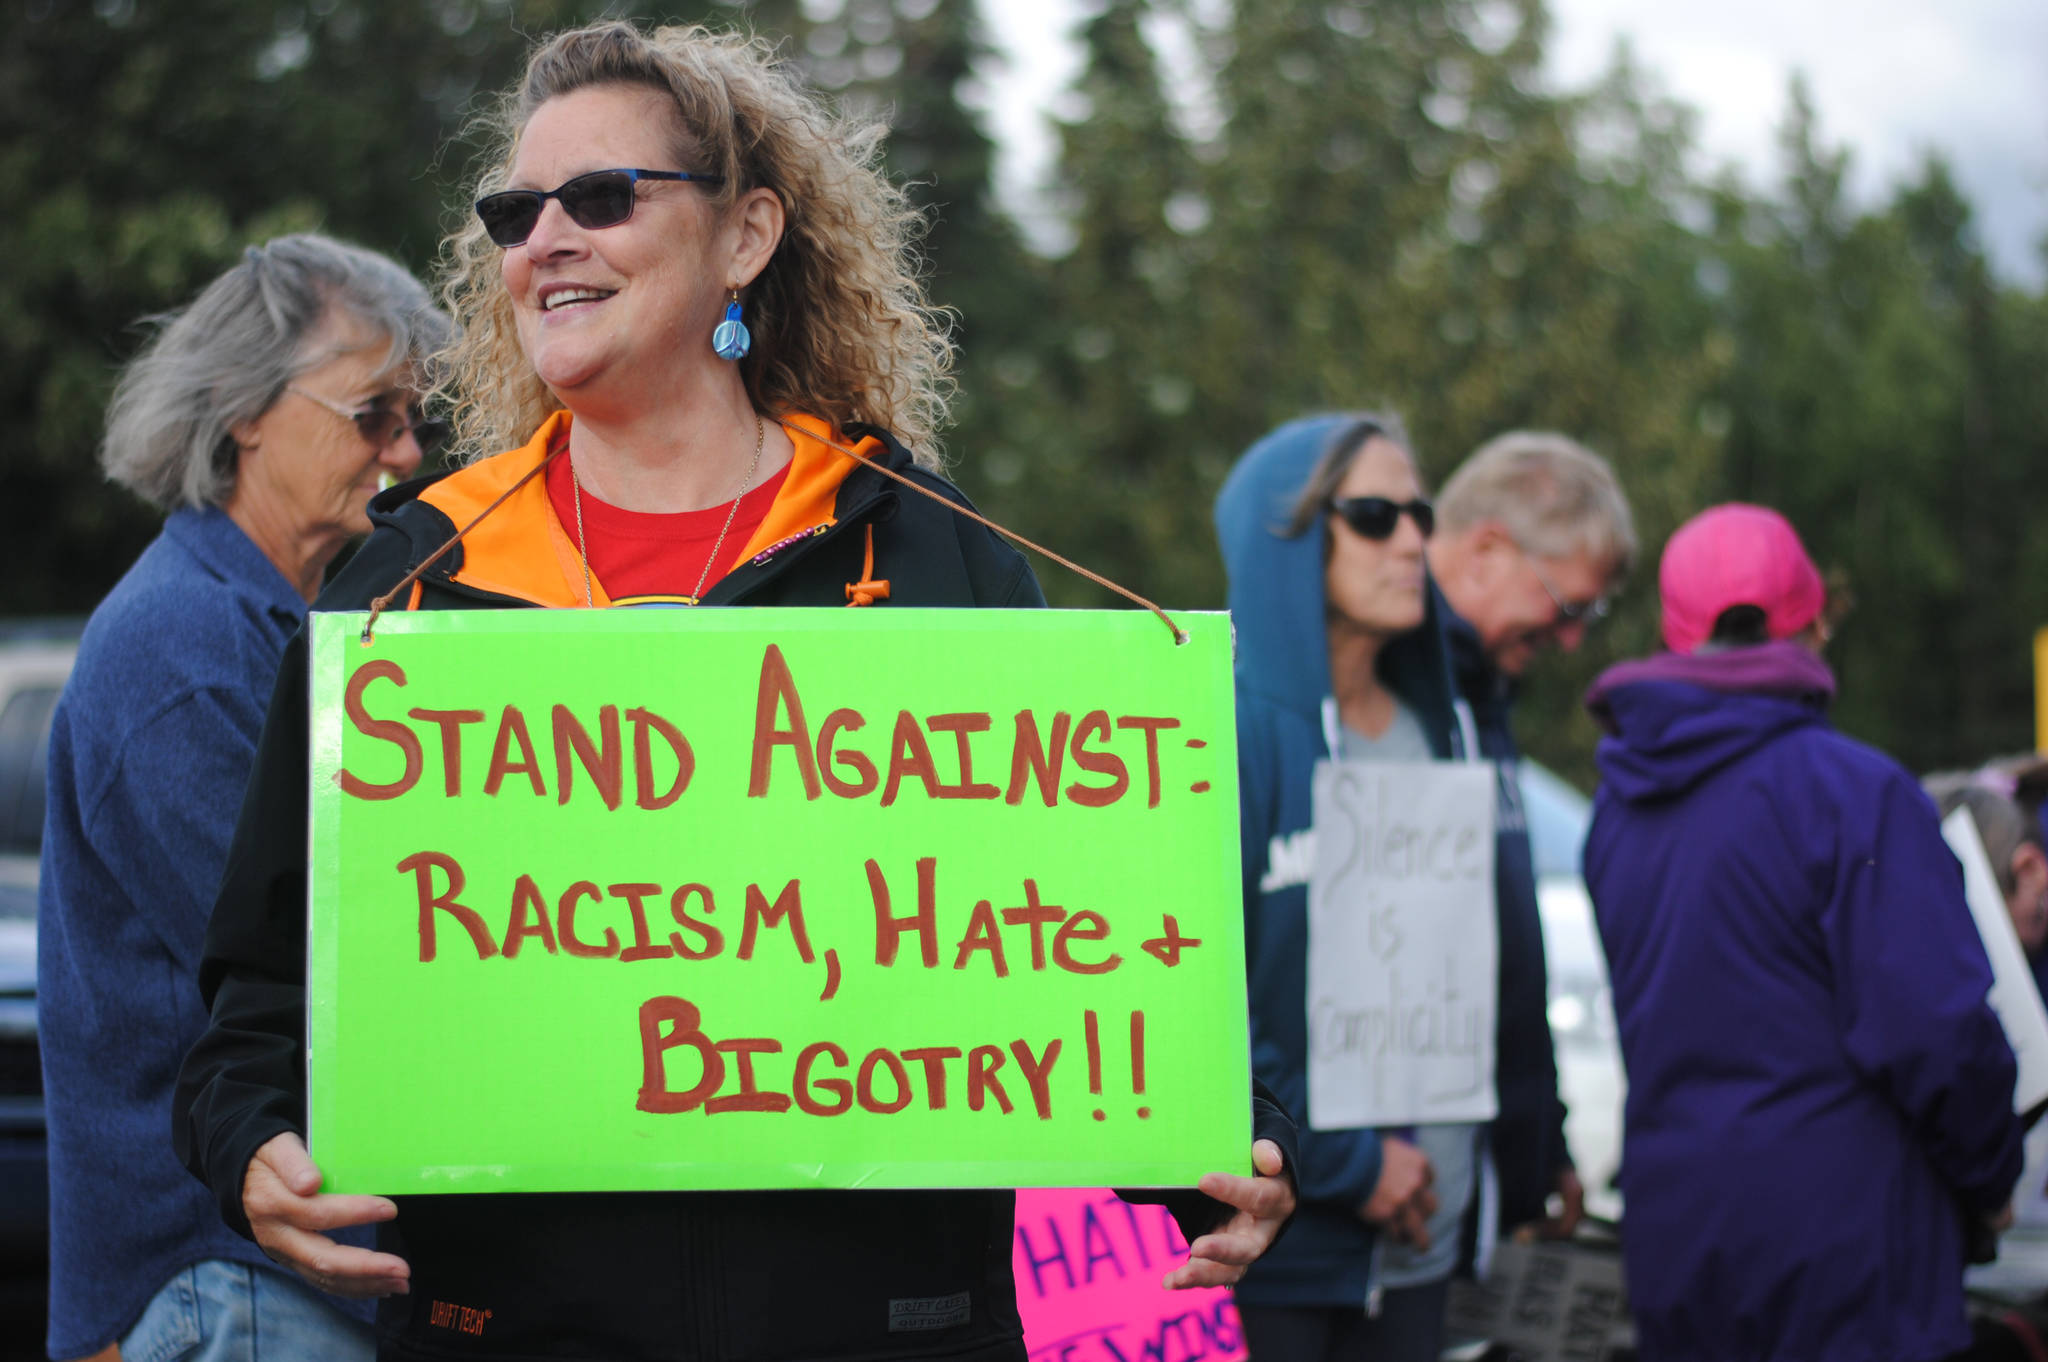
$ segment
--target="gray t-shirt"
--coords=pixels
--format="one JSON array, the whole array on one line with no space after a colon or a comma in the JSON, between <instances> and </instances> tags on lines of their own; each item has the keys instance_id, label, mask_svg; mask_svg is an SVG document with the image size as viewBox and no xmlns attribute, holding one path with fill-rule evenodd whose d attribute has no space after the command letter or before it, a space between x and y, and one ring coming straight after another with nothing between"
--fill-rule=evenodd
<instances>
[{"instance_id":1,"label":"gray t-shirt","mask_svg":"<svg viewBox=\"0 0 2048 1362\"><path fill-rule=\"evenodd\" d=\"M1477 1190L1478 1125L1469 1123L1427 1125L1381 1132L1410 1140L1429 1158L1434 1170L1438 1210L1429 1220L1430 1247L1423 1251L1382 1238L1379 1251L1378 1284L1390 1290L1432 1284L1447 1277L1457 1265L1460 1224ZM1427 761L1435 758L1421 722L1411 707L1398 701L1394 721L1379 738L1370 738L1345 725L1341 730L1341 757L1346 760L1383 761Z\"/></svg>"},{"instance_id":2,"label":"gray t-shirt","mask_svg":"<svg viewBox=\"0 0 2048 1362\"><path fill-rule=\"evenodd\" d=\"M1421 721L1412 708L1397 699L1394 720L1378 738L1369 737L1346 725L1341 727L1341 758L1347 760L1380 761L1428 761L1434 757Z\"/></svg>"}]
</instances>

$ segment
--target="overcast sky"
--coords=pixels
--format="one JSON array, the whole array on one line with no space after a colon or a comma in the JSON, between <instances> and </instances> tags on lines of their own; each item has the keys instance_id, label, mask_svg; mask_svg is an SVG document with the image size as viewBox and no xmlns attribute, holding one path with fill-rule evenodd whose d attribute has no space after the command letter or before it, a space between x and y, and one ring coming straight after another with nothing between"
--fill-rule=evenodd
<instances>
[{"instance_id":1,"label":"overcast sky","mask_svg":"<svg viewBox=\"0 0 2048 1362\"><path fill-rule=\"evenodd\" d=\"M1825 140L1852 149L1852 188L1866 204L1912 173L1927 150L1947 156L1978 215L1977 229L2003 274L2038 286L2044 277L2039 241L2048 231L2048 0L1720 0L1712 6L1675 0L1550 0L1555 24L1546 65L1557 88L1581 87L1601 71L1622 35L1666 91L1699 110L1702 169L1733 161L1754 185L1776 175L1776 133L1791 72L1804 70L1814 92ZM1070 34L1084 0L982 0L993 39L1009 58L988 84L987 113L1004 150L998 176L1004 198L1041 240L1051 239L1035 190L1046 178L1052 148L1044 116L1079 62Z\"/></svg>"}]
</instances>

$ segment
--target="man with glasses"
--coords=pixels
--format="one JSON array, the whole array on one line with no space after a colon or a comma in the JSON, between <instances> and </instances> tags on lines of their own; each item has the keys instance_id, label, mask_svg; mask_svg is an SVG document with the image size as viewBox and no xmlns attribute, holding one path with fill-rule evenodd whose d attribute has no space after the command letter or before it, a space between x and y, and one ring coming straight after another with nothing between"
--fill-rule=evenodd
<instances>
[{"instance_id":1,"label":"man with glasses","mask_svg":"<svg viewBox=\"0 0 2048 1362\"><path fill-rule=\"evenodd\" d=\"M1608 599L1633 562L1637 545L1630 509L1612 470L1601 458L1563 435L1512 431L1474 451L1441 489L1428 556L1449 638L1456 683L1477 729L1479 749L1500 768L1496 861L1500 957L1498 1028L1499 1114L1493 1125L1491 1154L1499 1180L1503 1227L1546 1221L1549 1194L1557 1194L1562 1208L1545 1228L1567 1236L1580 1218L1584 1194L1566 1149L1547 1014L1547 986L1533 864L1516 771L1519 752L1510 721L1517 682L1534 657L1549 646L1572 652L1608 610Z\"/></svg>"}]
</instances>

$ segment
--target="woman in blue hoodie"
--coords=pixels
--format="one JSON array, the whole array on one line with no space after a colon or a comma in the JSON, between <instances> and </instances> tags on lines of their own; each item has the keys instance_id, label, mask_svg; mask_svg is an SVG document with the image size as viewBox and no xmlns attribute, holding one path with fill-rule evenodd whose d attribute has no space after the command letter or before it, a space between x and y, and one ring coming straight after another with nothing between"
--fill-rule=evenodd
<instances>
[{"instance_id":1,"label":"woman in blue hoodie","mask_svg":"<svg viewBox=\"0 0 2048 1362\"><path fill-rule=\"evenodd\" d=\"M1306 1027L1307 880L1313 860L1312 771L1323 758L1424 761L1462 754L1446 649L1422 552L1434 520L1398 422L1389 417L1355 415L1314 417L1283 426L1246 452L1219 497L1217 515L1236 631L1243 868L1254 1068L1300 1124L1299 1209L1288 1234L1245 1276L1236 1293L1250 1355L1264 1359L1434 1359L1438 1354L1448 1282L1459 1252L1458 1225L1477 1192L1480 1130L1474 1125L1435 1125L1395 1133L1366 1128L1313 1131L1307 1126Z\"/></svg>"},{"instance_id":2,"label":"woman in blue hoodie","mask_svg":"<svg viewBox=\"0 0 2048 1362\"><path fill-rule=\"evenodd\" d=\"M1727 504L1700 514L1672 536L1659 571L1666 653L1609 670L1587 701L1608 734L1584 867L1609 965L1628 1083L1622 1173L1628 1289L1646 1362L1699 1358L1861 1362L1944 1358L1969 1344L1961 1289L1967 1242L1999 1216L2021 1167L2020 1127L2012 1112L2015 1061L1986 1000L1992 977L1931 803L1890 758L1836 733L1825 718L1835 679L1818 655L1825 636L1822 581L1788 523L1765 508Z\"/></svg>"}]
</instances>

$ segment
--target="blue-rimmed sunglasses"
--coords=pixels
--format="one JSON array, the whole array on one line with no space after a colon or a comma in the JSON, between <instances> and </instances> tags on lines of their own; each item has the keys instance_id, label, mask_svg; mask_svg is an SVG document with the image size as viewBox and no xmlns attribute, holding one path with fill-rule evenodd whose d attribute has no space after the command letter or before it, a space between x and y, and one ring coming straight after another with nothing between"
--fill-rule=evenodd
<instances>
[{"instance_id":1,"label":"blue-rimmed sunglasses","mask_svg":"<svg viewBox=\"0 0 2048 1362\"><path fill-rule=\"evenodd\" d=\"M636 199L634 184L640 180L692 181L712 186L724 184L724 177L702 173L622 168L594 171L572 178L550 192L526 189L500 191L477 200L474 208L491 241L503 248L517 247L529 239L549 198L558 201L573 223L588 230L615 226L631 217Z\"/></svg>"}]
</instances>

